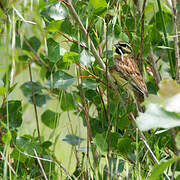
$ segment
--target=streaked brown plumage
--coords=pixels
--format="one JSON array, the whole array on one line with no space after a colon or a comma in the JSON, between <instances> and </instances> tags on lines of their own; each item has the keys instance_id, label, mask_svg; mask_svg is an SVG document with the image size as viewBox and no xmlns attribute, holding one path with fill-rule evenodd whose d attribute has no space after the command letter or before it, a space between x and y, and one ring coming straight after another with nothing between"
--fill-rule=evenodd
<instances>
[{"instance_id":1,"label":"streaked brown plumage","mask_svg":"<svg viewBox=\"0 0 180 180\"><path fill-rule=\"evenodd\" d=\"M131 91L133 92L135 97L136 101L141 101L137 103L140 106L140 104L144 99L144 96L148 96L148 92L142 76L139 70L137 65L132 57L132 50L130 46L127 42L123 42L121 41L116 44L115 45L116 49L116 53L114 59L114 66L111 66L110 68L110 72L119 85L123 86L126 89L130 92ZM140 107L139 107L138 107L138 108L141 112Z\"/></svg>"}]
</instances>

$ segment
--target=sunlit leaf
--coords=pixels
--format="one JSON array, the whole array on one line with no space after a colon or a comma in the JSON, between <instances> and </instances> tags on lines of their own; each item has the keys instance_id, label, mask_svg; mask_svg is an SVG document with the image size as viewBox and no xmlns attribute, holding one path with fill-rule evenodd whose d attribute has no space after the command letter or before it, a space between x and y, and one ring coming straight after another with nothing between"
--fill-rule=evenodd
<instances>
[{"instance_id":1,"label":"sunlit leaf","mask_svg":"<svg viewBox=\"0 0 180 180\"><path fill-rule=\"evenodd\" d=\"M0 96L4 96L5 92L7 91L5 87L1 87L0 85Z\"/></svg>"},{"instance_id":2,"label":"sunlit leaf","mask_svg":"<svg viewBox=\"0 0 180 180\"><path fill-rule=\"evenodd\" d=\"M79 62L83 65L88 66L92 65L90 64L93 63L95 60L95 58L89 54L86 50L83 50L80 55L79 60Z\"/></svg>"},{"instance_id":3,"label":"sunlit leaf","mask_svg":"<svg viewBox=\"0 0 180 180\"><path fill-rule=\"evenodd\" d=\"M10 145L10 144L12 137L11 132L9 130L4 136L3 134L2 140L5 144Z\"/></svg>"},{"instance_id":4,"label":"sunlit leaf","mask_svg":"<svg viewBox=\"0 0 180 180\"><path fill-rule=\"evenodd\" d=\"M56 3L55 3L48 6L40 13L45 17L49 19L50 18L51 18L57 21L58 20L62 20L66 18L68 14L66 7L60 2Z\"/></svg>"},{"instance_id":5,"label":"sunlit leaf","mask_svg":"<svg viewBox=\"0 0 180 180\"><path fill-rule=\"evenodd\" d=\"M152 171L151 176L147 179L150 180L159 180L159 177L166 169L167 168L172 164L178 160L180 159L180 155L179 157L173 158L165 162L161 162L159 165L155 165L155 166Z\"/></svg>"},{"instance_id":6,"label":"sunlit leaf","mask_svg":"<svg viewBox=\"0 0 180 180\"><path fill-rule=\"evenodd\" d=\"M98 86L98 83L97 82L90 79L86 79L84 80L83 81L83 87L89 89L96 90Z\"/></svg>"},{"instance_id":7,"label":"sunlit leaf","mask_svg":"<svg viewBox=\"0 0 180 180\"><path fill-rule=\"evenodd\" d=\"M72 85L75 80L75 77L74 77L67 73L63 71L60 70L56 72L53 74L53 88L55 89L57 88L62 89L66 89L70 86Z\"/></svg>"},{"instance_id":8,"label":"sunlit leaf","mask_svg":"<svg viewBox=\"0 0 180 180\"><path fill-rule=\"evenodd\" d=\"M74 103L75 99L74 101L72 94L68 93L67 93L63 95L61 102L61 109L64 111L69 111L74 109L75 107L75 101Z\"/></svg>"},{"instance_id":9,"label":"sunlit leaf","mask_svg":"<svg viewBox=\"0 0 180 180\"><path fill-rule=\"evenodd\" d=\"M97 133L94 139L94 141L95 145L99 148L102 153L106 153L107 151L107 146L108 148L107 144L106 139L103 134L99 134Z\"/></svg>"},{"instance_id":10,"label":"sunlit leaf","mask_svg":"<svg viewBox=\"0 0 180 180\"><path fill-rule=\"evenodd\" d=\"M60 29L61 25L63 21L64 20L60 20L56 21L53 21L47 25L45 29L50 32L58 32Z\"/></svg>"},{"instance_id":11,"label":"sunlit leaf","mask_svg":"<svg viewBox=\"0 0 180 180\"><path fill-rule=\"evenodd\" d=\"M136 118L136 122L140 130L145 131L146 131L152 128L170 128L178 126L180 126L180 117L175 114L177 113L168 112L161 108L156 104L151 103L146 106L146 110L145 113L139 113L139 117Z\"/></svg>"},{"instance_id":12,"label":"sunlit leaf","mask_svg":"<svg viewBox=\"0 0 180 180\"><path fill-rule=\"evenodd\" d=\"M94 7L93 8L97 9L100 8L106 8L107 7L107 3L106 0L90 0L90 4Z\"/></svg>"},{"instance_id":13,"label":"sunlit leaf","mask_svg":"<svg viewBox=\"0 0 180 180\"><path fill-rule=\"evenodd\" d=\"M75 52L65 52L63 58L63 62L77 63L78 63L79 59L79 54Z\"/></svg>"}]
</instances>

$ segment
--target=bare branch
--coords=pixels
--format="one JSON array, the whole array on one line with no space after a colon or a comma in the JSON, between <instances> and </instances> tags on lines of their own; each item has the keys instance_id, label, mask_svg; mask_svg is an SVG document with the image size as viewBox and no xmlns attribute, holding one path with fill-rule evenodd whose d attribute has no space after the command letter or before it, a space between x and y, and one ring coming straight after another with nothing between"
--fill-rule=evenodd
<instances>
[{"instance_id":1,"label":"bare branch","mask_svg":"<svg viewBox=\"0 0 180 180\"><path fill-rule=\"evenodd\" d=\"M177 15L176 4L176 0L171 0L172 4L173 23L174 33L174 43L175 51L176 67L176 79L179 84L180 82L180 59L179 52L178 39L177 24Z\"/></svg>"},{"instance_id":2,"label":"bare branch","mask_svg":"<svg viewBox=\"0 0 180 180\"><path fill-rule=\"evenodd\" d=\"M141 35L140 50L140 71L142 74L143 68L143 56L144 42L144 11L146 3L146 0L144 0L143 3L143 5L141 13Z\"/></svg>"},{"instance_id":3,"label":"bare branch","mask_svg":"<svg viewBox=\"0 0 180 180\"><path fill-rule=\"evenodd\" d=\"M161 80L161 79L158 69L156 62L156 59L155 61L154 56L152 46L150 48L150 56L152 68L154 77L156 81L157 85L158 85Z\"/></svg>"}]
</instances>

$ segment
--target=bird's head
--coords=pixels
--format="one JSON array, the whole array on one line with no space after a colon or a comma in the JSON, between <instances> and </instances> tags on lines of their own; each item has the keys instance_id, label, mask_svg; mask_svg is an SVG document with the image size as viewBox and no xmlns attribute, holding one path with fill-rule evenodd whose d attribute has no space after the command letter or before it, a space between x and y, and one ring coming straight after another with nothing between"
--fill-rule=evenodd
<instances>
[{"instance_id":1,"label":"bird's head","mask_svg":"<svg viewBox=\"0 0 180 180\"><path fill-rule=\"evenodd\" d=\"M119 55L127 55L132 53L132 49L129 43L125 41L119 41L118 43L114 45L116 49L115 48L115 52Z\"/></svg>"}]
</instances>

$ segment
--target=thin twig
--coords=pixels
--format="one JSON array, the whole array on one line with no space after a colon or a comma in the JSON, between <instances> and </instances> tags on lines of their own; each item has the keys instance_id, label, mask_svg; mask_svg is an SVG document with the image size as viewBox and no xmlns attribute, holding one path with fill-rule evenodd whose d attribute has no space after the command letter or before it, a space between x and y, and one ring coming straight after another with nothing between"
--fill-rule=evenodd
<instances>
[{"instance_id":1,"label":"thin twig","mask_svg":"<svg viewBox=\"0 0 180 180\"><path fill-rule=\"evenodd\" d=\"M12 27L13 25L12 30L12 66L10 78L10 85L13 85L15 74L15 46L16 38L15 34L16 36L15 29L15 19L14 8L13 11L13 18L12 22L13 20Z\"/></svg>"},{"instance_id":2,"label":"thin twig","mask_svg":"<svg viewBox=\"0 0 180 180\"><path fill-rule=\"evenodd\" d=\"M175 130L173 127L171 130L171 134L172 140L174 147L175 150L176 156L179 156L180 152L177 147L175 138L176 138ZM172 180L174 179L174 177L177 165L180 161L179 160L175 162L174 165L171 179Z\"/></svg>"},{"instance_id":3,"label":"thin twig","mask_svg":"<svg viewBox=\"0 0 180 180\"><path fill-rule=\"evenodd\" d=\"M94 78L98 81L102 83L104 86L109 86L104 82L99 78L99 77L92 73L86 68L85 69L82 65L78 64L76 64L88 73Z\"/></svg>"},{"instance_id":4,"label":"thin twig","mask_svg":"<svg viewBox=\"0 0 180 180\"><path fill-rule=\"evenodd\" d=\"M15 176L17 176L16 172L15 171L8 161L6 159L3 153L1 151L0 153L2 157L2 160L6 161L9 167Z\"/></svg>"},{"instance_id":5,"label":"thin twig","mask_svg":"<svg viewBox=\"0 0 180 180\"><path fill-rule=\"evenodd\" d=\"M107 13L105 18L106 28L106 36L105 40L106 44L106 69L107 85L107 109L106 114L107 112L106 116L108 125L107 142L108 141L107 158L108 162L108 170L110 173L110 163L109 165L110 161L110 134L111 130L110 121L110 114L109 109L110 104L109 89L110 91L109 86L108 71L108 26L110 19L110 15L108 14ZM110 174L108 178L110 179Z\"/></svg>"},{"instance_id":6,"label":"thin twig","mask_svg":"<svg viewBox=\"0 0 180 180\"><path fill-rule=\"evenodd\" d=\"M66 5L70 11L73 18L79 26L79 27L85 38L87 42L90 42L90 48L91 52L97 61L100 66L103 70L106 70L106 67L103 61L99 55L98 56L97 50L96 50L94 45L87 32L82 23L73 6L70 1L71 0L64 0ZM115 85L114 80L110 74L108 70L107 72L107 75L109 79L109 81L112 85L112 86L118 97L121 103L123 108L125 109L125 104L118 90L118 88L116 84ZM137 127L135 121L135 119L133 113L130 113L130 115L132 119L132 123L134 127ZM142 140L145 140L145 137L142 131L139 130L139 134ZM153 156L153 158L155 161L157 160L156 157Z\"/></svg>"},{"instance_id":7,"label":"thin twig","mask_svg":"<svg viewBox=\"0 0 180 180\"><path fill-rule=\"evenodd\" d=\"M156 157L147 143L145 139L141 138L140 138L144 143L149 152L157 164L160 164ZM170 179L166 172L164 172L164 174L167 178L169 180L170 180Z\"/></svg>"},{"instance_id":8,"label":"thin twig","mask_svg":"<svg viewBox=\"0 0 180 180\"><path fill-rule=\"evenodd\" d=\"M105 64L99 55L95 47L86 30L82 23L73 6L70 1L71 0L66 0L62 1L65 2L66 6L67 6L71 13L73 18L79 26L79 27L85 38L87 42L90 42L90 48L91 52L97 61L100 66L103 70L106 70L106 66ZM114 80L110 74L108 69L107 75L109 79L109 81L112 85L112 86L116 93L118 97L121 102L121 103L125 108L125 103L124 103L120 94L118 90L118 88L117 86L114 82Z\"/></svg>"},{"instance_id":9,"label":"thin twig","mask_svg":"<svg viewBox=\"0 0 180 180\"><path fill-rule=\"evenodd\" d=\"M180 82L180 59L179 52L178 39L177 24L177 13L176 4L176 0L171 0L172 4L173 21L174 37L174 43L175 51L176 67L176 79L179 84Z\"/></svg>"},{"instance_id":10,"label":"thin twig","mask_svg":"<svg viewBox=\"0 0 180 180\"><path fill-rule=\"evenodd\" d=\"M78 42L72 39L71 39L63 33L60 31L57 33L61 35L65 38L70 42L78 45ZM80 48L81 47L87 50L88 50L88 47L84 46L85 45L80 44Z\"/></svg>"},{"instance_id":11,"label":"thin twig","mask_svg":"<svg viewBox=\"0 0 180 180\"><path fill-rule=\"evenodd\" d=\"M14 144L14 145L18 151L20 153L26 156L37 159L38 157L38 159L43 161L50 162L54 163L58 168L64 172L64 176L65 174L66 176L69 180L73 180L72 179L67 171L62 164L63 163L61 163L57 160L55 156L52 156L52 159L54 160L39 157L28 154L22 151Z\"/></svg>"},{"instance_id":12,"label":"thin twig","mask_svg":"<svg viewBox=\"0 0 180 180\"><path fill-rule=\"evenodd\" d=\"M34 108L35 113L36 123L38 135L38 137L40 145L41 145L41 138L40 133L39 122L38 117L36 104L36 100L34 90L34 86L32 78L32 74L30 61L28 61L29 71L30 79L32 90L32 97Z\"/></svg>"},{"instance_id":13,"label":"thin twig","mask_svg":"<svg viewBox=\"0 0 180 180\"><path fill-rule=\"evenodd\" d=\"M161 79L158 69L156 61L154 58L154 56L152 46L150 46L150 52L149 56L150 54L151 64L152 68L154 77L157 85L158 85L161 80Z\"/></svg>"},{"instance_id":14,"label":"thin twig","mask_svg":"<svg viewBox=\"0 0 180 180\"><path fill-rule=\"evenodd\" d=\"M41 163L40 158L39 158L35 149L33 149L34 152L40 167L43 175L45 179L45 180L49 180L48 179L46 175L43 167Z\"/></svg>"},{"instance_id":15,"label":"thin twig","mask_svg":"<svg viewBox=\"0 0 180 180\"><path fill-rule=\"evenodd\" d=\"M141 35L140 50L140 71L142 75L143 69L143 56L144 42L144 11L146 3L146 0L144 0L143 3L143 5L141 13Z\"/></svg>"}]
</instances>

